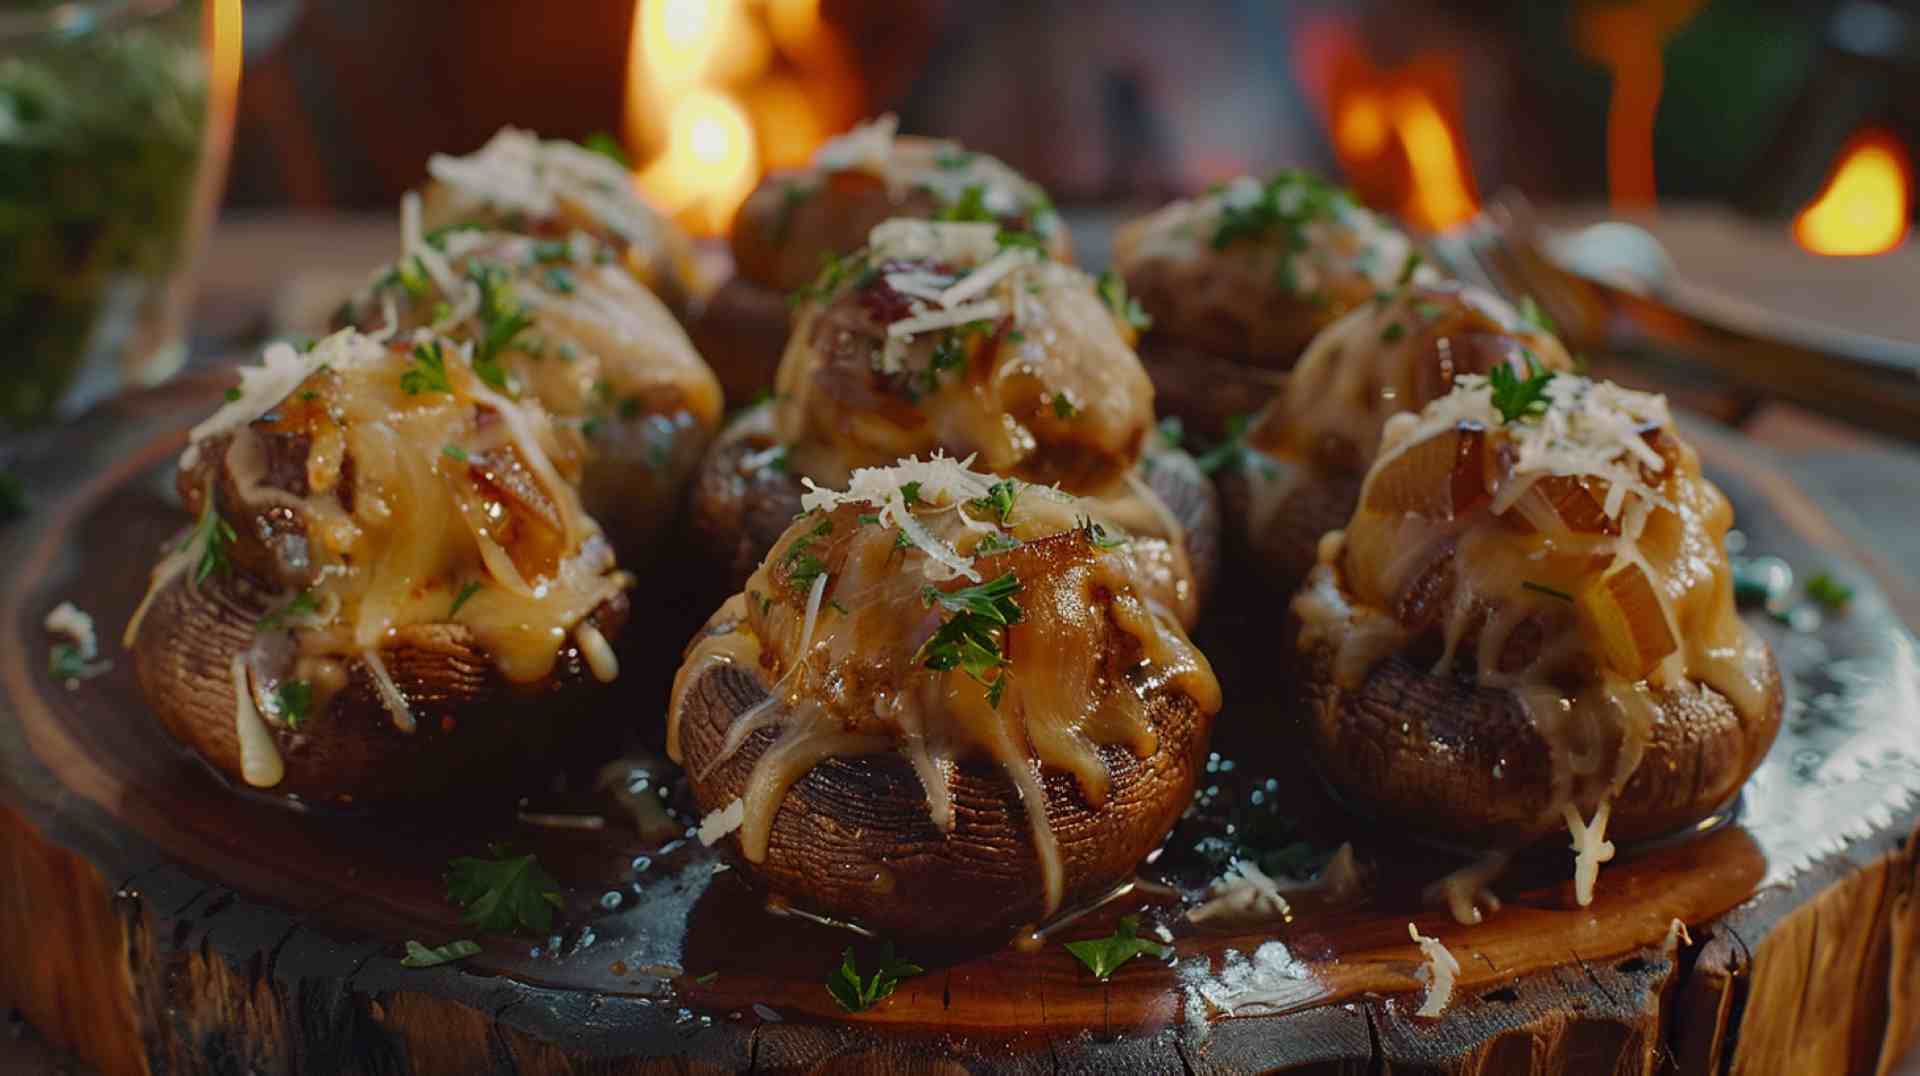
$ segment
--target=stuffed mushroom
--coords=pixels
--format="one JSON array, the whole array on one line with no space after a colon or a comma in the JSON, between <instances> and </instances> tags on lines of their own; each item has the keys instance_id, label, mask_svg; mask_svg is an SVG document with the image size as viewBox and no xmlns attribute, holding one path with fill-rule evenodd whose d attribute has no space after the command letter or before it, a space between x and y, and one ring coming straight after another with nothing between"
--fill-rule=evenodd
<instances>
[{"instance_id":1,"label":"stuffed mushroom","mask_svg":"<svg viewBox=\"0 0 1920 1076\"><path fill-rule=\"evenodd\" d=\"M791 327L788 296L812 283L825 260L842 257L861 247L873 227L892 217L989 222L1032 235L1061 260L1070 254L1066 230L1044 191L998 160L945 140L896 135L897 120L890 113L826 143L806 169L771 174L751 193L736 216L730 238L736 273L709 298L694 324L694 338L715 367L730 399L744 401L769 387Z\"/></svg>"},{"instance_id":2,"label":"stuffed mushroom","mask_svg":"<svg viewBox=\"0 0 1920 1076\"><path fill-rule=\"evenodd\" d=\"M826 268L800 305L770 404L745 414L721 438L696 479L692 516L701 544L722 560L730 590L753 570L795 513L807 481L839 485L857 468L883 466L898 458L939 452L972 459L983 470L1081 495L1093 516L1163 550L1171 572L1189 584L1176 606L1191 625L1217 560L1218 511L1211 485L1187 456L1157 444L1151 386L1129 345L1130 328L1082 271L1052 260L1030 235L985 223L891 219L873 228L866 246Z\"/></svg>"},{"instance_id":3,"label":"stuffed mushroom","mask_svg":"<svg viewBox=\"0 0 1920 1076\"><path fill-rule=\"evenodd\" d=\"M564 140L544 140L531 132L503 127L483 148L466 156L435 154L427 163L431 180L423 191L423 225L428 234L466 226L514 232L553 242L584 234L607 246L615 260L682 318L701 289L691 239L639 195L627 167L612 154Z\"/></svg>"},{"instance_id":4,"label":"stuffed mushroom","mask_svg":"<svg viewBox=\"0 0 1920 1076\"><path fill-rule=\"evenodd\" d=\"M1219 476L1236 542L1251 568L1280 590L1290 592L1313 566L1320 535L1343 525L1353 511L1362 481L1378 453L1384 428L1396 415L1417 410L1447 394L1461 375L1489 375L1524 379L1536 373L1572 370L1573 361L1561 343L1539 323L1487 291L1453 282L1407 284L1375 295L1317 336L1277 396L1251 420L1227 471Z\"/></svg>"},{"instance_id":5,"label":"stuffed mushroom","mask_svg":"<svg viewBox=\"0 0 1920 1076\"><path fill-rule=\"evenodd\" d=\"M1266 181L1243 176L1198 198L1177 201L1122 228L1115 239L1114 266L1128 291L1152 322L1139 347L1166 413L1180 418L1190 432L1208 441L1225 436L1228 419L1256 411L1276 392L1310 340L1345 314L1398 284L1436 280L1406 235L1389 222L1358 205L1349 193L1305 172L1284 171Z\"/></svg>"},{"instance_id":6,"label":"stuffed mushroom","mask_svg":"<svg viewBox=\"0 0 1920 1076\"><path fill-rule=\"evenodd\" d=\"M1732 510L1675 427L1663 398L1572 375L1541 373L1526 379L1462 376L1453 391L1421 411L1390 420L1350 522L1321 542L1317 566L1294 601L1306 737L1315 767L1343 800L1381 821L1431 841L1501 856L1564 830L1574 838L1576 899L1584 906L1615 840L1640 840L1684 829L1729 802L1771 745L1781 720L1782 687L1769 647L1737 614L1724 544ZM1475 893L1443 892L1461 919L1476 919Z\"/></svg>"},{"instance_id":7,"label":"stuffed mushroom","mask_svg":"<svg viewBox=\"0 0 1920 1076\"><path fill-rule=\"evenodd\" d=\"M548 238L462 223L423 235L412 195L402 205L404 251L395 264L376 273L366 289L346 303L337 320L369 332L429 329L472 346L473 370L491 389L507 397L535 400L584 462L580 483L587 510L605 524L623 556L637 560L653 551L655 535L676 515L681 497L719 422L723 404L717 381L667 308L634 274L619 248L593 232L577 229Z\"/></svg>"},{"instance_id":8,"label":"stuffed mushroom","mask_svg":"<svg viewBox=\"0 0 1920 1076\"><path fill-rule=\"evenodd\" d=\"M1064 493L969 470L944 457L856 471L846 492L814 488L772 553L694 640L673 686L668 750L687 770L708 843L727 838L766 885L808 908L894 934L968 936L1003 933L1098 898L1126 879L1187 807L1220 698L1218 683L1170 604L1179 599L1148 550L1093 520L1090 506Z\"/></svg>"},{"instance_id":9,"label":"stuffed mushroom","mask_svg":"<svg viewBox=\"0 0 1920 1076\"><path fill-rule=\"evenodd\" d=\"M176 480L195 526L155 567L149 591L125 630L142 690L165 729L228 779L271 793L323 801L364 803L424 798L453 780L472 781L502 759L517 759L564 727L571 699L618 675L612 640L626 621L626 577L575 488L584 464L578 448L537 405L509 398L475 366L475 347L424 331L401 338L341 330L304 352L274 344L214 415L194 429Z\"/></svg>"}]
</instances>

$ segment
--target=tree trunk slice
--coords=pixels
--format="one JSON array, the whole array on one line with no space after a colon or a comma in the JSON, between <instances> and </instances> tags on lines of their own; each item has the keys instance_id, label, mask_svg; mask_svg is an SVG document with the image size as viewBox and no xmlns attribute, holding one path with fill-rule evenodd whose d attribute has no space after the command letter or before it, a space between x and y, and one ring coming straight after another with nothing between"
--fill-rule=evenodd
<instances>
[{"instance_id":1,"label":"tree trunk slice","mask_svg":"<svg viewBox=\"0 0 1920 1076\"><path fill-rule=\"evenodd\" d=\"M127 399L79 426L28 444L10 466L33 482L34 514L0 530L8 571L0 614L0 1000L104 1073L935 1071L1592 1073L1885 1072L1920 1027L1915 788L1920 788L1920 675L1902 621L1920 623L1915 607L1747 442L1708 428L1695 431L1711 473L1734 498L1750 553L1776 553L1806 571L1834 567L1859 590L1850 611L1805 634L1768 624L1790 692L1787 727L1732 822L1693 840L1627 850L1603 871L1593 906L1575 908L1564 852L1518 865L1498 887L1508 907L1474 928L1419 906L1418 888L1459 861L1383 837L1331 808L1275 732L1270 621L1254 621L1252 599L1227 593L1200 635L1229 693L1217 736L1219 803L1261 784L1320 841L1354 838L1378 874L1366 896L1333 908L1304 902L1292 922L1237 934L1180 928L1174 965L1138 958L1099 984L1058 942L1106 934L1126 910L1167 919L1171 902L1137 894L1087 914L1035 949L905 953L929 969L865 1014L841 1014L821 984L850 942L868 968L879 945L800 918L774 918L746 877L694 842L655 848L626 828L570 833L515 824L510 805L456 804L445 816L385 820L249 803L168 742L142 706L117 633L142 590L154 550L184 523L165 481L187 424L211 407L226 379L200 378ZM415 970L399 965L405 939L436 945L473 934L442 896L443 863L501 838L536 852L567 888L556 938L482 937L483 953L457 965ZM668 673L706 601L642 580L664 626L627 659L615 724L657 725ZM1227 1015L1211 1011L1193 987L1276 939L1308 967L1261 1006ZM64 598L95 615L113 671L70 690L48 677L44 614ZM1407 922L1444 941L1463 964L1454 1002L1438 1021L1415 1017L1423 993ZM1178 830L1155 870L1191 888L1211 872L1188 854L1215 817L1205 809ZM1665 945L1673 919L1692 928L1692 944ZM550 774L528 775L536 798Z\"/></svg>"}]
</instances>

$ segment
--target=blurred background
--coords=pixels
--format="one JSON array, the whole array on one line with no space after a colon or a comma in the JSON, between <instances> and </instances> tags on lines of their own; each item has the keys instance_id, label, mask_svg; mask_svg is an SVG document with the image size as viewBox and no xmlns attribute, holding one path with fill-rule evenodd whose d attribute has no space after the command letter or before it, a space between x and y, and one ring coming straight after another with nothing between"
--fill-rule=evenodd
<instances>
[{"instance_id":1,"label":"blurred background","mask_svg":"<svg viewBox=\"0 0 1920 1076\"><path fill-rule=\"evenodd\" d=\"M1874 0L1590 0L1328 3L1228 0L1216 3L875 0L247 0L246 63L227 205L390 208L435 152L468 152L504 123L577 138L604 131L620 136L636 162L642 186L699 232L717 232L761 171L802 162L820 140L865 115L898 110L904 130L948 135L1000 156L1048 186L1063 203L1155 200L1247 172L1299 164L1342 175L1370 202L1432 229L1460 223L1485 193L1511 186L1546 204L1712 200L1787 223L1851 160L1865 183L1901 192L1881 235L1848 243L1898 243L1911 213L1909 148L1920 139L1920 5Z\"/></svg>"}]
</instances>

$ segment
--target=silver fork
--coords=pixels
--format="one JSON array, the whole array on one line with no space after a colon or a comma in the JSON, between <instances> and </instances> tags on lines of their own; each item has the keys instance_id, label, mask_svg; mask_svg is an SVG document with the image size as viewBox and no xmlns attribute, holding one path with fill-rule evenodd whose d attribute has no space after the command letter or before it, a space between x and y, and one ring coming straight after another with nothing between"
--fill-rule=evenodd
<instances>
[{"instance_id":1,"label":"silver fork","mask_svg":"<svg viewBox=\"0 0 1920 1076\"><path fill-rule=\"evenodd\" d=\"M1503 191L1466 225L1428 239L1428 248L1445 269L1464 280L1487 287L1516 304L1530 297L1549 318L1568 348L1615 355L1696 380L1703 376L1739 391L1786 399L1855 424L1920 441L1920 347L1863 335L1805 334L1799 339L1760 334L1686 311L1660 297L1659 291L1570 273L1547 253L1537 216L1522 195ZM1641 231L1645 243L1662 259L1657 240Z\"/></svg>"}]
</instances>

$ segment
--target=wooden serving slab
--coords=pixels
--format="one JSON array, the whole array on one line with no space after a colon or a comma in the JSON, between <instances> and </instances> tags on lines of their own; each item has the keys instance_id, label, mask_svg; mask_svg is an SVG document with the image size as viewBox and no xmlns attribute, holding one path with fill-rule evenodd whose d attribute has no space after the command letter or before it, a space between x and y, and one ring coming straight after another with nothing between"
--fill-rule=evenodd
<instances>
[{"instance_id":1,"label":"wooden serving slab","mask_svg":"<svg viewBox=\"0 0 1920 1076\"><path fill-rule=\"evenodd\" d=\"M134 397L22 449L35 511L0 531L6 578L0 598L0 1000L104 1073L316 1073L765 1071L1436 1072L1876 1072L1900 1058L1920 1021L1915 825L1920 816L1920 675L1907 600L1878 585L1858 551L1744 439L1700 424L1694 431L1713 477L1734 499L1748 551L1835 573L1857 590L1848 611L1790 629L1756 613L1779 654L1789 698L1785 732L1738 805L1693 836L1620 852L1587 909L1572 902L1568 853L1555 849L1517 865L1497 887L1508 906L1473 928L1420 905L1419 888L1460 861L1401 843L1328 805L1290 746L1275 667L1275 607L1227 594L1199 634L1227 689L1206 789L1137 887L1027 946L956 946L902 953L928 969L869 1012L842 1014L822 985L847 946L870 968L881 944L827 924L772 914L745 874L694 841L649 843L611 811L597 830L545 828L515 816L579 803L599 762L659 739L668 675L700 599L664 599L673 563L640 566L636 621L664 626L629 652L620 696L598 709L581 758L529 771L524 789L485 789L439 813L380 818L262 804L227 787L166 739L145 711L117 638L160 545L184 525L169 484L186 425L212 408L228 378L202 377ZM1232 851L1279 834L1325 848L1350 839L1372 875L1362 896L1338 903L1303 897L1289 921L1225 933L1187 923L1181 908ZM444 863L496 842L536 852L567 889L554 937L481 937L482 953L455 966L403 968L402 944L473 936L442 893ZM64 599L95 615L112 671L71 687L48 676L44 616ZM1136 959L1101 984L1060 943L1105 934L1128 912L1175 934L1171 960ZM1414 1015L1424 993L1407 924L1442 940L1463 964L1455 1001L1437 1021Z\"/></svg>"}]
</instances>

